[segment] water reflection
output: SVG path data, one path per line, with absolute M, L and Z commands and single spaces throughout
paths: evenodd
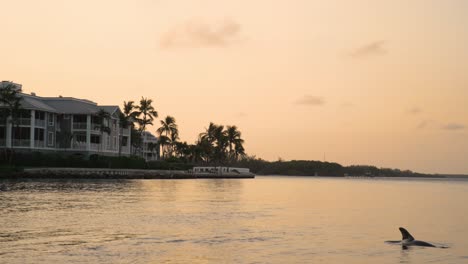
M 314 262 L 337 263 L 424 263 L 431 262 L 458 263 L 466 254 L 468 229 L 466 225 L 468 212 L 468 184 L 457 182 L 441 184 L 437 181 L 360 180 L 260 177 L 254 180 L 140 180 L 126 181 L 104 180 L 80 180 L 0 181 L 0 245 L 1 263 L 120 263 L 276 263 L 309 263 Z M 409 226 L 422 236 L 455 246 L 449 249 L 421 250 L 402 250 L 397 246 L 385 244 L 381 241 L 395 236 L 395 228 L 401 225 Z M 408 199 L 397 193 L 411 193 L 414 199 Z

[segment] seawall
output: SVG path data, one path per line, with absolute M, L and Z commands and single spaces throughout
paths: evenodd
M 117 169 L 95 168 L 25 168 L 23 171 L 14 173 L 2 177 L 21 178 L 49 178 L 72 179 L 77 178 L 86 179 L 238 179 L 255 178 L 255 175 L 251 173 L 196 173 L 180 170 L 152 170 L 130 169 Z

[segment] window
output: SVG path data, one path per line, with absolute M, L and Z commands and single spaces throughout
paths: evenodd
M 100 136 L 96 135 L 91 135 L 91 143 L 96 144 L 100 144 Z
M 29 140 L 30 138 L 30 128 L 28 127 L 14 127 L 13 130 L 13 137 L 14 139 L 23 140 Z
M 107 149 L 110 149 L 111 145 L 110 147 L 110 137 L 108 136 L 106 141 L 106 145 Z
M 65 116 L 64 114 L 64 119 L 70 119 L 70 115 L 66 114 Z
M 54 144 L 54 132 L 48 132 L 48 146 L 53 146 Z
M 122 147 L 126 147 L 128 143 L 128 138 L 129 137 L 125 136 L 123 137 L 122 138 Z
M 54 124 L 54 118 L 55 118 L 54 114 L 50 113 L 48 113 L 48 122 L 49 126 L 53 126 Z
M 35 119 L 40 120 L 45 120 L 45 112 L 41 111 L 36 111 L 35 114 Z
M 117 145 L 117 139 L 114 135 L 113 140 L 113 146 L 116 147 Z
M 44 141 L 44 129 L 39 128 L 35 128 L 34 131 L 34 140 L 39 141 Z

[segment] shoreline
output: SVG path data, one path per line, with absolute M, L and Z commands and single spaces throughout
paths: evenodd
M 244 179 L 255 178 L 255 174 L 249 173 L 194 173 L 182 170 L 154 170 L 132 169 L 117 169 L 95 168 L 26 168 L 22 171 L 0 175 L 0 178 L 4 179 L 19 178 L 28 178 L 32 179 L 37 178 L 74 179 Z

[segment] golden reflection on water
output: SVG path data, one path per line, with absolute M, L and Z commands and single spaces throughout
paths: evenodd
M 430 262 L 459 263 L 468 260 L 468 225 L 468 181 L 310 178 L 260 177 L 250 180 L 146 180 L 124 181 L 1 181 L 0 204 L 0 263 L 63 263 L 70 262 L 103 263 L 309 263 L 315 262 L 336 263 L 425 263 Z M 413 248 L 405 251 L 396 245 L 384 244 L 385 240 L 400 239 L 399 226 L 404 226 L 418 239 L 449 246 L 449 249 Z

